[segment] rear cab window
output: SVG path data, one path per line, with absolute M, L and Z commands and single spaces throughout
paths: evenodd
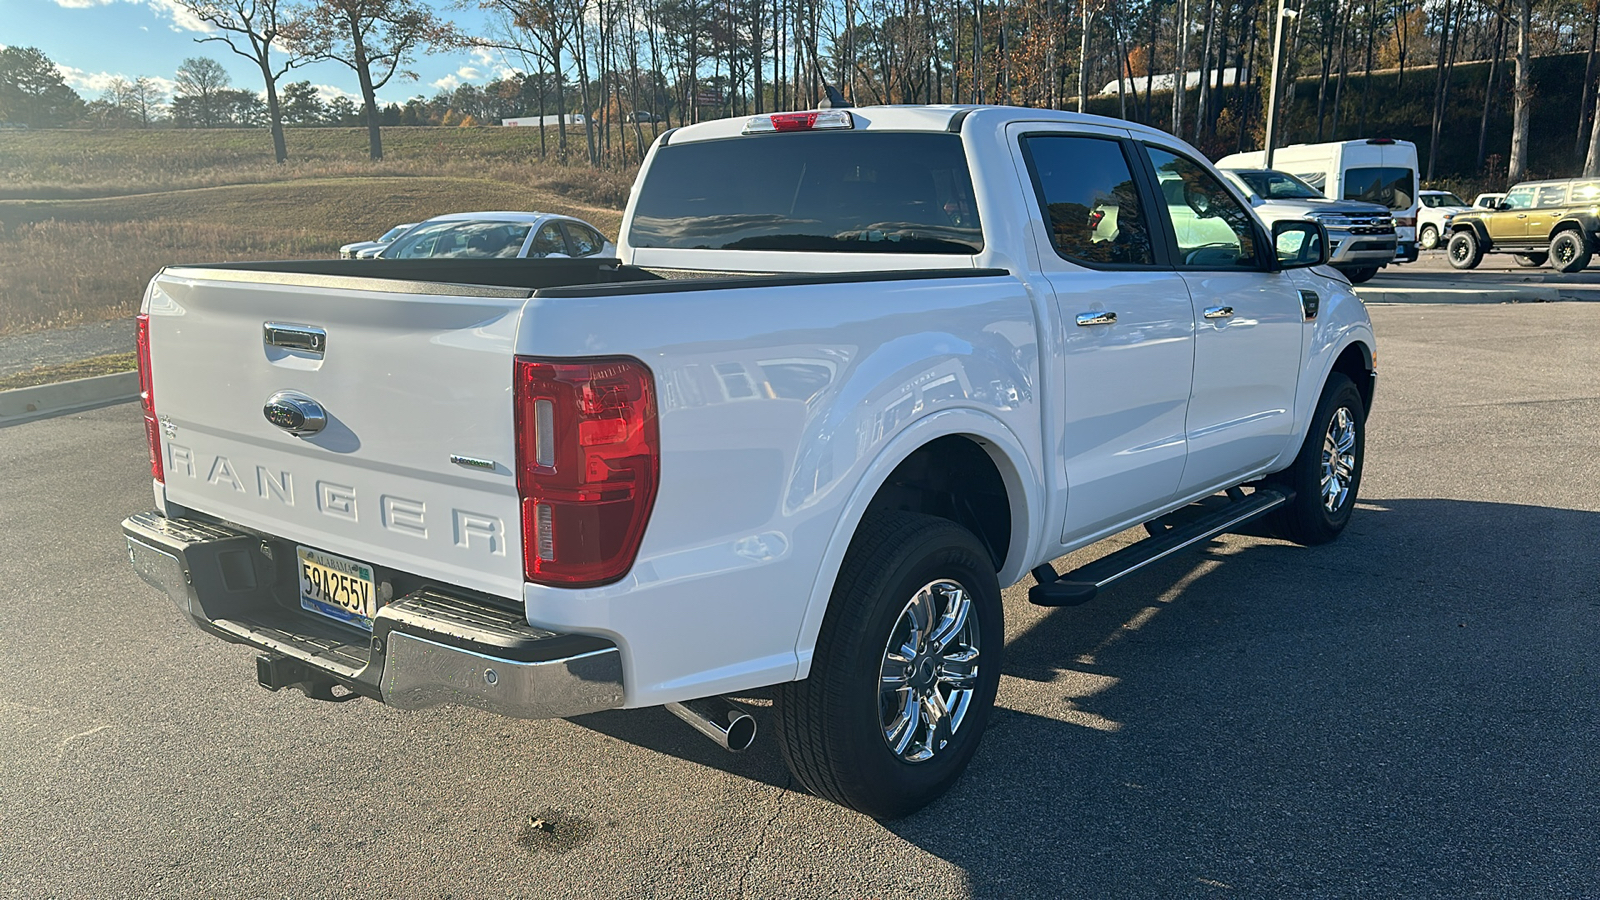
M 942 132 L 846 131 L 773 134 L 671 144 L 657 149 L 635 205 L 627 241 L 637 248 L 920 254 L 978 254 L 984 243 L 961 136 Z
M 1093 266 L 1154 266 L 1156 262 L 1149 219 L 1121 141 L 1111 138 L 1068 135 L 1029 135 L 1022 139 L 1023 151 L 1053 247 L 1063 259 Z

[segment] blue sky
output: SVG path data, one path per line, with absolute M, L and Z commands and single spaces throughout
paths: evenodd
M 37 47 L 56 63 L 69 83 L 88 101 L 97 98 L 113 77 L 151 76 L 169 90 L 175 70 L 184 58 L 205 55 L 225 65 L 237 87 L 261 92 L 264 88 L 258 69 L 220 43 L 196 44 L 195 38 L 204 37 L 203 24 L 192 19 L 175 0 L 0 0 L 0 45 Z M 402 81 L 398 75 L 378 94 L 380 102 L 401 102 L 415 95 L 431 96 L 442 88 L 451 89 L 463 82 L 485 83 L 508 71 L 508 61 L 496 54 L 480 50 L 420 54 L 410 67 L 421 77 L 416 81 Z M 355 72 L 338 63 L 319 63 L 293 69 L 283 81 L 308 80 L 320 87 L 325 100 L 342 92 L 359 100 Z M 452 20 L 469 33 L 481 32 L 484 20 L 476 11 L 464 12 L 435 4 L 441 15 Z

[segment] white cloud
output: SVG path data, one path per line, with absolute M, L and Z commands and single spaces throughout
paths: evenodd
M 330 102 L 339 97 L 345 97 L 360 105 L 362 100 L 359 94 L 350 92 L 335 86 L 323 84 L 313 84 L 321 99 L 325 102 Z
M 453 73 L 444 76 L 430 83 L 432 87 L 447 91 L 452 90 L 464 83 L 479 80 L 484 77 L 480 70 L 472 66 L 462 66 Z
M 159 16 L 168 16 L 172 21 L 171 29 L 178 32 L 187 31 L 205 33 L 213 33 L 216 29 L 196 16 L 178 0 L 126 0 L 126 2 L 143 2 Z M 69 0 L 69 2 L 82 2 L 82 0 Z
M 487 66 L 493 63 L 495 58 L 495 53 L 491 49 L 484 47 L 473 47 L 470 51 L 471 56 L 480 66 Z M 94 2 L 94 0 L 87 0 L 87 2 Z
M 114 0 L 53 0 L 57 5 L 64 8 L 74 9 L 91 8 L 96 6 L 107 5 Z
M 68 85 L 80 91 L 98 94 L 104 92 L 118 79 L 131 83 L 137 75 L 131 77 L 122 73 L 100 72 L 91 73 L 74 67 L 57 64 L 56 67 Z M 145 76 L 153 85 L 170 96 L 178 86 L 173 79 L 157 76 Z

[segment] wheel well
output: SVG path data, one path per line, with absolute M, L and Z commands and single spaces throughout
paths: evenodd
M 1370 351 L 1363 343 L 1357 342 L 1346 347 L 1334 363 L 1332 371 L 1344 374 L 1354 383 L 1362 397 L 1364 408 L 1370 411 L 1373 398 L 1374 386 L 1372 376 L 1373 367 L 1370 358 Z
M 1584 229 L 1581 222 L 1574 220 L 1569 220 L 1558 222 L 1549 235 L 1552 240 L 1558 234 L 1564 231 L 1573 231 L 1578 233 L 1580 237 L 1584 237 Z
M 1010 543 L 1012 524 L 1010 500 L 998 467 L 985 449 L 975 439 L 960 435 L 949 435 L 924 444 L 899 464 L 880 488 L 866 510 L 866 514 L 883 510 L 907 510 L 949 519 L 971 531 L 988 550 L 997 572 L 1003 567 Z

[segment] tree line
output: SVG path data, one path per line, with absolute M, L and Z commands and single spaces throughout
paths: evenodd
M 1278 0 L 966 0 L 471 0 L 486 16 L 481 33 L 467 34 L 413 0 L 178 0 L 215 31 L 197 40 L 218 43 L 252 63 L 263 87 L 254 101 L 219 94 L 216 124 L 266 124 L 279 160 L 286 158 L 281 129 L 286 124 L 365 124 L 373 158 L 382 158 L 381 125 L 486 123 L 509 115 L 565 115 L 548 139 L 541 130 L 541 150 L 597 166 L 632 165 L 661 128 L 711 118 L 817 106 L 833 86 L 856 103 L 999 103 L 1101 111 L 1171 130 L 1214 155 L 1259 146 L 1273 79 L 1280 80 L 1280 143 L 1360 137 L 1393 97 L 1373 93 L 1374 73 L 1390 73 L 1397 88 L 1431 81 L 1431 137 L 1422 165 L 1432 178 L 1441 141 L 1476 141 L 1478 169 L 1503 158 L 1510 181 L 1527 174 L 1532 59 L 1562 53 L 1587 54 L 1582 84 L 1541 86 L 1569 94 L 1574 167 L 1600 175 L 1595 53 L 1600 30 L 1600 0 L 1288 0 L 1282 71 L 1274 72 L 1271 52 Z M 376 90 L 413 76 L 408 69 L 419 53 L 466 49 L 494 53 L 514 72 L 482 87 L 471 85 L 401 104 L 379 105 Z M 290 71 L 313 60 L 337 60 L 352 71 L 360 99 L 323 101 Z M 1465 62 L 1483 63 L 1482 107 L 1473 125 L 1449 117 L 1454 70 Z M 149 87 L 136 80 L 106 102 L 121 116 L 148 123 Z M 181 86 L 171 101 L 172 121 L 197 122 L 202 114 L 195 93 Z M 1503 157 L 1488 136 L 1509 117 L 1512 137 Z M 0 118 L 7 101 L 0 74 Z

